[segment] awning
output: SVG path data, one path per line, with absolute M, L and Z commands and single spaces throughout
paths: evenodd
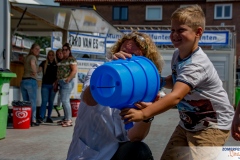
M 86 8 L 77 8 L 57 6 L 51 6 L 32 4 L 28 4 L 11 2 L 11 26 L 12 32 L 16 31 L 24 34 L 30 36 L 50 36 L 52 32 L 57 31 L 69 31 L 86 33 L 117 34 L 123 34 L 100 16 L 95 10 Z
M 19 3 L 26 4 L 31 4 L 40 5 L 55 6 L 59 6 L 61 5 L 57 2 L 54 1 L 56 0 L 9 0 L 9 2 Z

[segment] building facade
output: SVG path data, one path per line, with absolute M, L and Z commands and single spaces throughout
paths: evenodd
M 182 6 L 196 4 L 200 5 L 204 11 L 206 16 L 206 30 L 229 30 L 233 35 L 229 37 L 231 47 L 237 50 L 236 51 L 237 67 L 240 67 L 240 37 L 237 36 L 237 33 L 240 32 L 240 23 L 238 23 L 240 18 L 240 0 L 178 0 L 54 0 L 62 5 L 66 6 L 83 7 L 94 7 L 99 14 L 106 20 L 120 30 L 170 30 L 170 17 L 173 12 L 178 8 Z M 221 48 L 221 46 L 217 48 Z
M 240 16 L 240 12 L 239 8 L 240 4 L 240 0 L 163 0 L 54 0 L 62 6 L 83 7 L 94 8 L 103 18 L 122 32 L 132 30 L 144 31 L 151 34 L 154 42 L 156 43 L 160 50 L 160 51 L 164 58 L 165 62 L 165 68 L 162 73 L 163 76 L 168 75 L 167 73 L 171 73 L 170 67 L 171 57 L 171 53 L 173 53 L 173 45 L 169 39 L 169 35 L 171 30 L 170 23 L 171 25 L 170 18 L 172 13 L 178 8 L 183 6 L 197 4 L 201 6 L 206 16 L 206 26 L 205 31 L 206 37 L 214 34 L 221 38 L 218 39 L 225 39 L 226 43 L 211 42 L 203 44 L 199 43 L 201 47 L 205 50 L 216 69 L 222 82 L 224 87 L 228 93 L 231 103 L 234 104 L 235 98 L 235 77 L 236 67 L 240 69 L 240 37 L 236 36 L 240 29 L 240 24 L 238 23 Z M 168 37 L 166 44 L 162 43 L 165 39 L 153 39 L 159 35 L 167 37 Z M 220 35 L 223 31 L 226 36 L 224 36 Z M 205 36 L 203 34 L 201 41 Z M 158 43 L 154 40 L 159 40 Z

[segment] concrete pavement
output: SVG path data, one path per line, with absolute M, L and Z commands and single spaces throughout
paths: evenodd
M 56 123 L 50 124 L 45 123 L 38 127 L 32 127 L 29 129 L 23 130 L 17 129 L 13 129 L 10 124 L 7 130 L 7 134 L 5 139 L 0 140 L 0 160 L 65 160 L 66 158 L 67 152 L 71 139 L 73 131 L 73 127 L 62 127 L 57 125 L 56 121 L 60 120 L 63 117 L 57 117 L 57 112 L 53 111 L 53 116 L 56 116 L 56 117 L 52 120 Z M 149 145 L 153 153 L 155 160 L 159 159 L 173 131 L 179 120 L 177 109 L 172 109 L 162 114 L 157 116 L 156 116 L 154 120 L 149 134 L 144 141 Z M 230 137 L 227 142 L 225 146 L 240 146 L 240 143 L 236 141 Z M 75 121 L 75 118 L 72 120 Z

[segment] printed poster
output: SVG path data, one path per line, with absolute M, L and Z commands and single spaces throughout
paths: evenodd
M 79 60 L 77 60 L 78 66 L 78 71 L 75 78 L 74 77 L 75 82 L 74 91 L 72 93 L 71 98 L 75 98 L 79 99 L 81 95 L 84 81 L 85 81 L 85 78 L 89 70 L 90 69 L 91 69 L 93 65 L 97 63 L 102 64 L 105 62 L 103 61 L 86 60 L 81 59 Z

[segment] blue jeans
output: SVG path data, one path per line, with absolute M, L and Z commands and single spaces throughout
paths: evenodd
M 71 91 L 73 90 L 74 86 L 74 81 L 73 79 L 68 83 L 67 83 L 63 80 L 59 80 L 58 82 L 60 86 L 60 90 L 61 100 L 63 107 L 65 115 L 64 114 L 64 119 L 67 120 L 71 120 L 72 118 L 72 113 L 71 109 L 70 100 Z
M 32 121 L 35 122 L 36 122 L 36 109 L 37 95 L 37 91 L 38 87 L 37 82 L 35 79 L 25 79 L 21 81 L 20 88 L 22 95 L 23 100 L 26 101 L 30 101 L 32 106 L 31 105 L 32 113 Z
M 41 96 L 42 100 L 40 111 L 40 116 L 43 120 L 45 117 L 46 111 L 46 107 L 48 103 L 48 116 L 46 117 L 50 118 L 51 116 L 52 111 L 53 107 L 54 100 L 56 93 L 53 89 L 53 85 L 46 84 L 42 84 L 41 92 Z

